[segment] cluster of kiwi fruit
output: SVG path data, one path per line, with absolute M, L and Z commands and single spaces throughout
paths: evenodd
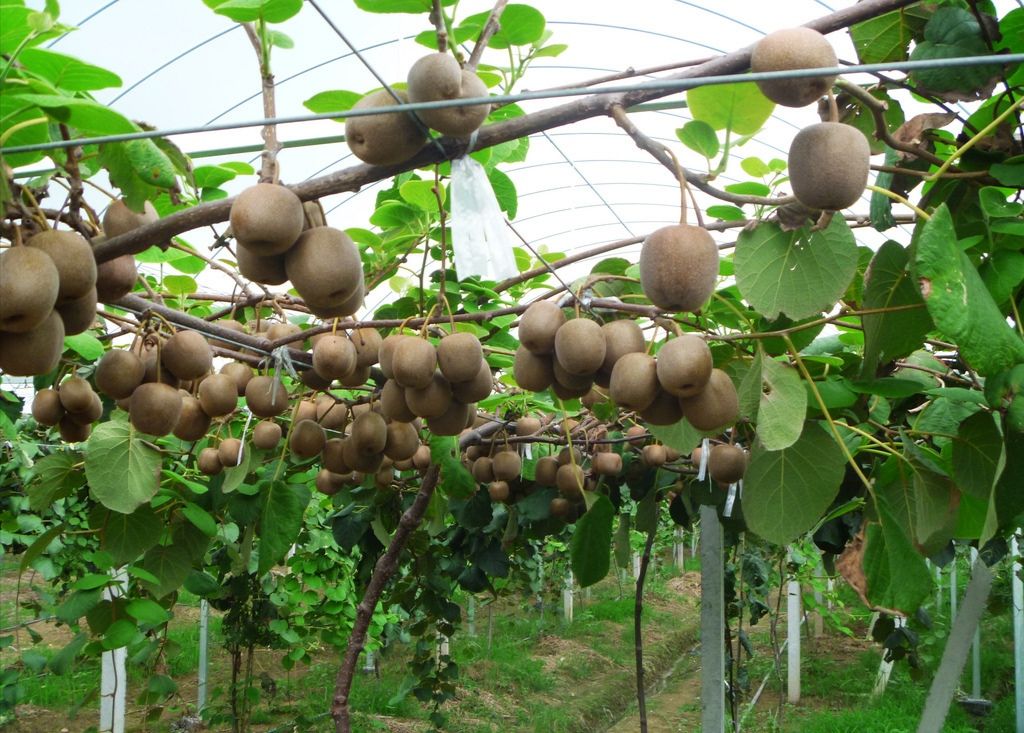
M 347 316 L 356 312 L 363 302 L 365 286 L 361 260 L 357 246 L 345 232 L 329 226 L 307 226 L 307 212 L 298 196 L 285 186 L 272 183 L 259 183 L 242 191 L 233 201 L 230 212 L 231 229 L 238 245 L 237 254 L 239 272 L 248 279 L 265 285 L 279 285 L 289 280 L 312 313 L 323 318 Z
M 789 176 L 794 195 L 799 202 L 810 209 L 832 211 L 852 206 L 864 192 L 870 168 L 870 145 L 864 134 L 852 126 L 838 122 L 834 115 L 830 121 L 820 122 L 801 129 L 794 138 L 789 149 Z M 754 46 L 751 57 L 751 71 L 762 72 L 835 67 L 838 63 L 836 55 L 827 39 L 817 31 L 804 27 L 779 30 L 767 35 Z M 801 107 L 817 102 L 830 91 L 836 76 L 763 80 L 756 82 L 762 93 L 777 104 L 792 107 Z
M 489 103 L 417 111 L 421 125 L 409 113 L 397 112 L 347 117 L 344 137 L 352 153 L 364 162 L 377 165 L 393 165 L 407 160 L 420 150 L 426 141 L 426 127 L 450 136 L 466 137 L 480 127 L 490 111 Z M 354 106 L 353 110 L 366 110 L 410 102 L 414 103 L 466 99 L 487 96 L 487 87 L 477 74 L 462 67 L 455 57 L 446 53 L 433 53 L 421 58 L 413 64 L 408 74 L 406 89 L 378 90 L 367 94 Z
M 739 446 L 731 443 L 719 443 L 710 447 L 707 463 L 708 476 L 722 486 L 726 487 L 741 480 L 744 476 L 749 464 L 750 457 L 749 453 Z M 703 449 L 699 446 L 691 452 L 691 461 L 694 466 L 699 466 L 701 462 Z
M 90 436 L 92 424 L 103 415 L 103 405 L 101 399 L 86 379 L 73 374 L 65 380 L 56 388 L 46 388 L 38 391 L 32 403 L 32 415 L 39 424 L 50 427 L 57 426 L 62 441 L 69 443 L 85 441 Z

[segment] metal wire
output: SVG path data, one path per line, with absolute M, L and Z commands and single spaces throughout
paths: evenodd
M 668 79 L 602 87 L 597 91 L 590 86 L 555 90 L 525 91 L 513 94 L 413 103 L 367 109 L 358 109 L 269 118 L 224 124 L 175 128 L 79 138 L 69 141 L 58 141 L 0 148 L 0 153 L 9 154 L 50 150 L 76 146 L 108 143 L 264 126 L 272 124 L 289 124 L 327 119 L 380 115 L 389 113 L 450 108 L 486 104 L 504 103 L 604 94 L 620 94 L 649 91 L 679 92 L 699 87 L 752 81 L 805 78 L 891 71 L 910 71 L 923 69 L 967 67 L 987 65 L 1006 65 L 1024 62 L 1024 53 L 1016 53 L 942 59 L 827 67 L 766 72 L 717 75 L 679 79 Z

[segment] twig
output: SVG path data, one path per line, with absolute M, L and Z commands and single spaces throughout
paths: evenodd
M 68 216 L 74 228 L 81 231 L 81 219 L 79 213 L 84 194 L 78 160 L 78 156 L 81 150 L 78 146 L 65 148 L 65 161 L 64 168 L 67 174 L 70 193 L 68 209 Z M 71 138 L 70 132 L 66 124 L 61 123 L 59 127 L 62 138 L 68 142 Z
M 507 4 L 508 0 L 497 0 L 488 17 L 482 29 L 475 46 L 464 68 L 470 71 L 475 71 L 481 59 L 483 53 L 493 35 L 500 29 L 500 17 Z
M 434 24 L 436 32 L 437 51 L 440 53 L 446 53 L 448 46 L 448 35 L 441 0 L 433 0 L 433 8 L 429 16 L 430 21 Z
M 243 23 L 242 25 L 256 53 L 259 62 L 262 87 L 263 110 L 265 118 L 276 118 L 275 91 L 274 77 L 271 71 L 269 55 L 269 46 L 251 23 Z M 277 155 L 281 148 L 276 133 L 276 125 L 268 124 L 263 127 L 261 133 L 264 143 L 260 176 L 260 182 L 267 183 L 276 183 L 278 179 Z

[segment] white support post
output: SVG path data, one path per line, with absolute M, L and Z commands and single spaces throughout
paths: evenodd
M 724 733 L 725 723 L 724 562 L 722 530 L 715 507 L 701 505 L 700 510 L 701 612 L 701 697 L 703 733 Z
M 635 552 L 632 555 L 632 567 L 634 581 L 638 579 L 640 574 L 641 558 L 639 553 Z
M 882 658 L 871 695 L 871 699 L 873 700 L 879 697 L 884 693 L 891 675 L 893 665 L 893 661 L 886 661 L 887 650 L 883 650 Z M 896 629 L 903 627 L 906 621 L 901 617 L 896 617 L 894 621 Z
M 682 571 L 685 567 L 685 547 L 684 534 L 681 527 L 677 527 L 674 532 L 673 555 L 673 564 Z
M 972 651 L 972 698 L 977 699 L 981 699 L 981 654 L 980 621 L 975 629 L 974 633 Z M 978 562 L 978 550 L 972 546 L 970 554 L 972 567 Z
M 101 658 L 100 715 L 99 733 L 125 733 L 125 708 L 127 681 L 126 666 L 126 647 L 120 647 L 110 651 L 103 652 Z M 110 600 L 123 596 L 127 583 L 127 574 L 123 568 L 110 572 L 116 582 L 103 590 L 103 599 Z
M 565 585 L 562 592 L 563 608 L 563 618 L 566 623 L 571 623 L 573 620 L 573 591 L 574 581 L 572 572 L 568 571 L 566 577 Z
M 828 595 L 827 606 L 829 611 L 833 610 L 834 581 L 832 577 L 827 578 L 826 587 Z
M 1014 635 L 1014 689 L 1016 720 L 1016 730 L 1024 732 L 1024 585 L 1017 571 L 1017 563 L 1020 557 L 1020 550 L 1017 539 L 1013 537 L 1010 544 L 1013 623 Z
M 950 564 L 950 584 L 949 588 L 950 600 L 950 627 L 955 622 L 957 614 L 958 596 L 958 576 L 956 560 L 956 547 L 954 543 L 953 561 Z
M 364 652 L 364 664 L 362 670 L 366 674 L 375 673 L 376 667 L 375 655 L 373 651 L 367 648 Z
M 937 564 L 934 568 L 936 586 L 935 593 L 935 604 L 936 612 L 940 612 L 942 605 L 942 570 Z
M 208 663 L 209 605 L 207 599 L 200 599 L 199 637 L 199 649 L 197 693 L 197 711 L 201 712 L 205 707 L 207 696 Z
M 450 640 L 448 636 L 440 633 L 438 635 L 438 657 L 450 657 Z
M 787 688 L 787 698 L 790 703 L 799 703 L 801 695 L 801 680 L 800 676 L 801 644 L 800 634 L 802 617 L 801 608 L 801 590 L 799 582 L 795 580 L 788 580 L 787 585 L 787 638 L 789 642 L 787 652 L 787 671 L 788 675 Z

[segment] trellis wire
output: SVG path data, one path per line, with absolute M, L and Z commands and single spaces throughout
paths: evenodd
M 215 131 L 220 131 L 331 119 L 379 115 L 397 112 L 440 109 L 487 104 L 504 104 L 525 101 L 605 94 L 622 94 L 645 91 L 677 92 L 705 86 L 754 81 L 804 78 L 890 71 L 910 71 L 924 69 L 969 67 L 987 65 L 1005 65 L 1024 62 L 1024 53 L 1016 53 L 942 59 L 827 67 L 766 72 L 714 75 L 681 79 L 671 79 L 598 87 L 578 87 L 554 90 L 525 91 L 512 94 L 412 103 L 367 109 L 355 109 L 291 116 L 283 116 L 223 124 L 175 128 L 79 138 L 69 141 L 58 141 L 0 148 L 0 153 L 9 154 L 50 150 L 76 146 L 119 142 Z

